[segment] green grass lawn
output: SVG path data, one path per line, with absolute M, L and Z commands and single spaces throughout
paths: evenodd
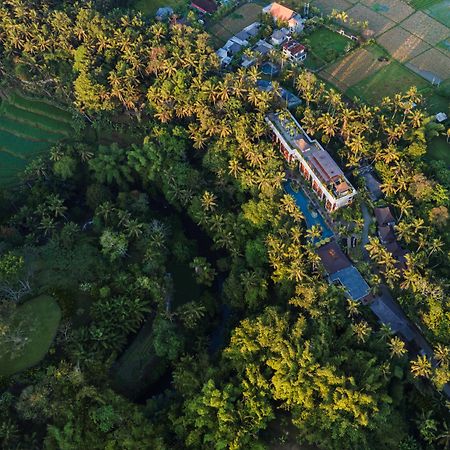
M 33 324 L 28 330 L 28 341 L 20 355 L 12 358 L 8 355 L 0 358 L 0 376 L 8 376 L 24 370 L 37 364 L 44 358 L 55 336 L 61 317 L 61 311 L 55 299 L 47 296 L 41 296 L 28 301 L 19 307 L 17 320 L 30 320 Z
M 174 9 L 182 8 L 184 7 L 188 7 L 189 2 L 185 0 L 137 0 L 134 4 L 134 8 L 142 13 L 142 14 L 150 16 L 154 16 L 156 12 L 159 8 L 168 6 Z
M 317 58 L 327 62 L 332 62 L 339 56 L 345 53 L 346 48 L 349 44 L 353 46 L 352 41 L 341 35 L 332 31 L 324 27 L 322 27 L 317 29 L 307 36 L 309 52 L 313 54 Z
M 373 104 L 379 102 L 384 96 L 392 96 L 401 92 L 405 92 L 410 86 L 416 86 L 420 90 L 424 89 L 430 86 L 428 82 L 411 71 L 396 61 L 393 61 L 374 74 L 370 76 L 348 89 L 346 93 L 350 98 L 357 97 L 368 103 Z
M 431 159 L 442 160 L 446 163 L 449 168 L 450 166 L 450 144 L 446 140 L 445 136 L 440 136 L 432 139 L 428 146 L 428 150 L 427 157 Z
M 412 0 L 408 2 L 413 8 L 418 9 L 425 9 L 442 2 L 442 0 Z

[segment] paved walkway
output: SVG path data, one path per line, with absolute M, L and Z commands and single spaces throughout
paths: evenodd
M 370 225 L 372 221 L 372 217 L 367 208 L 367 205 L 364 203 L 361 204 L 361 209 L 364 221 L 363 231 L 362 232 L 361 244 L 361 249 L 364 261 L 365 260 L 369 260 L 369 255 L 366 249 L 365 250 L 365 245 L 369 243 L 369 237 L 368 239 L 369 229 Z

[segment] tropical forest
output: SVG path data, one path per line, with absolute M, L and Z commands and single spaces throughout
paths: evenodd
M 426 158 L 430 142 L 436 139 L 448 145 L 449 128 L 428 111 L 422 93 L 413 86 L 373 104 L 347 96 L 302 65 L 281 61 L 281 77 L 264 90 L 260 64 L 223 68 L 204 22 L 212 19 L 191 9 L 164 21 L 142 13 L 125 0 L 0 0 L 0 449 L 5 450 L 241 450 L 450 450 L 450 222 L 450 169 L 444 161 Z M 317 175 L 326 169 L 340 174 L 323 184 L 322 193 L 303 176 L 302 150 Z M 347 205 L 331 207 L 326 198 L 342 198 L 343 192 L 352 192 Z M 300 100 L 292 109 L 280 93 L 286 89 Z M 371 196 L 368 175 L 379 185 L 379 196 Z M 290 141 L 296 149 L 291 157 L 282 150 Z M 273 22 L 263 19 L 266 35 Z

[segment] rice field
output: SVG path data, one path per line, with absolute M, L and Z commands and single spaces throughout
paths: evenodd
M 9 185 L 15 182 L 19 173 L 23 170 L 31 159 L 46 151 L 55 143 L 70 136 L 71 130 L 71 113 L 64 110 L 45 100 L 29 98 L 16 92 L 11 92 L 1 98 L 0 109 L 0 187 Z
M 403 20 L 413 13 L 414 13 L 414 9 L 406 3 L 400 0 L 362 0 L 361 3 L 362 3 L 370 8 L 374 11 L 380 14 L 397 23 Z
M 389 30 L 385 33 L 378 37 L 377 42 L 381 45 L 396 59 L 402 62 L 412 59 L 430 48 L 429 44 L 402 28 L 398 26 Z
M 450 77 L 450 58 L 446 56 L 441 52 L 435 48 L 431 48 L 408 62 L 416 67 L 421 70 L 431 72 L 441 78 L 442 81 Z
M 429 83 L 396 61 L 391 61 L 389 64 L 377 72 L 351 87 L 347 92 L 348 97 L 359 97 L 364 101 L 371 104 L 379 102 L 383 97 L 387 96 L 391 97 L 397 93 L 404 92 L 412 86 L 416 86 L 420 90 L 428 87 Z
M 440 0 L 442 1 L 434 2 L 430 5 L 428 5 L 424 11 L 435 19 L 443 24 L 448 27 L 450 27 L 450 0 Z
M 337 86 L 340 90 L 345 91 L 352 86 L 372 75 L 387 65 L 388 63 L 378 60 L 379 56 L 384 56 L 384 52 L 378 47 L 373 45 L 363 48 L 359 48 L 320 72 L 319 75 Z
M 449 28 L 440 23 L 421 11 L 418 11 L 401 23 L 401 27 L 423 40 L 432 45 L 435 45 L 449 36 Z

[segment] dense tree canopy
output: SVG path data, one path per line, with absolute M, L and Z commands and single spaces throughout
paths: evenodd
M 373 262 L 385 268 L 374 278 L 383 279 L 435 347 L 435 362 L 419 355 L 410 364 L 404 342 L 374 320 L 368 309 L 347 301 L 341 289 L 327 283 L 312 241 L 316 230 L 308 230 L 292 198 L 284 193 L 285 164 L 268 137 L 264 113 L 283 108 L 277 95 L 256 89 L 257 68 L 222 74 L 206 33 L 196 26 L 154 23 L 134 12 L 100 12 L 92 4 L 18 0 L 0 2 L 0 90 L 21 89 L 40 96 L 49 96 L 73 111 L 78 132 L 29 164 L 16 188 L 0 191 L 0 357 L 8 344 L 19 350 L 29 326 L 17 316 L 17 305 L 40 293 L 56 297 L 64 315 L 53 344 L 41 364 L 0 381 L 0 447 L 7 449 L 256 449 L 271 448 L 294 428 L 295 440 L 325 449 L 435 449 L 448 446 L 448 408 L 440 391 L 449 379 L 450 312 L 446 294 L 450 244 L 447 232 L 449 175 L 445 167 L 422 162 L 429 137 L 441 130 L 420 107 L 421 96 L 413 88 L 375 107 L 349 102 L 305 70 L 291 80 L 305 103 L 295 112 L 308 132 L 330 145 L 347 168 L 354 169 L 361 161 L 374 163 L 387 199 L 394 206 L 398 220 L 397 233 L 410 249 L 407 268 L 402 275 L 376 237 L 366 246 Z

